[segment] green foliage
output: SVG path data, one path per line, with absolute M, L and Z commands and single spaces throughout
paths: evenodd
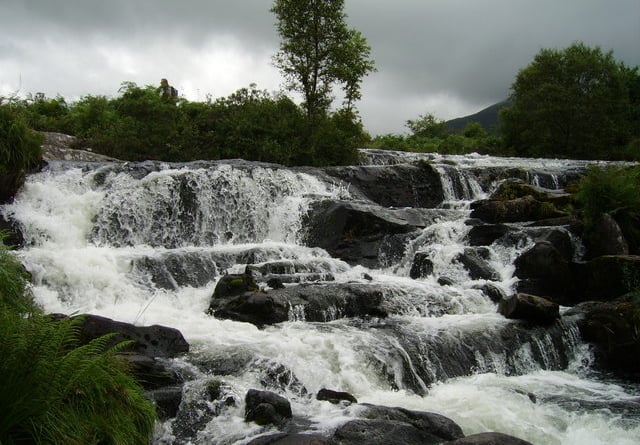
M 575 199 L 582 212 L 585 224 L 585 232 L 589 232 L 599 217 L 606 213 L 613 217 L 620 227 L 632 251 L 637 253 L 640 248 L 640 167 L 625 167 L 611 166 L 604 168 L 592 165 L 580 182 L 578 190 L 575 195 Z
M 405 125 L 410 129 L 413 135 L 417 137 L 438 138 L 442 138 L 447 134 L 446 127 L 446 121 L 437 118 L 432 114 L 431 113 L 424 115 L 420 115 L 418 119 L 414 120 L 408 120 Z
M 81 318 L 56 320 L 43 314 L 27 296 L 27 274 L 17 260 L 8 253 L 4 244 L 0 243 L 0 358 L 0 413 L 0 443 L 7 445 L 30 443 L 73 444 L 148 444 L 154 427 L 155 417 L 154 407 L 144 396 L 141 388 L 128 373 L 124 362 L 115 355 L 125 347 L 125 342 L 111 348 L 112 335 L 103 336 L 81 346 L 78 341 Z
M 308 119 L 313 123 L 326 114 L 333 99 L 332 90 L 334 83 L 343 85 L 347 109 L 351 110 L 352 102 L 360 98 L 359 86 L 362 78 L 374 69 L 373 61 L 369 59 L 371 49 L 366 43 L 366 39 L 357 31 L 348 28 L 345 22 L 344 0 L 325 1 L 321 0 L 275 0 L 271 11 L 277 16 L 277 30 L 281 38 L 280 50 L 274 57 L 274 63 L 280 69 L 288 83 L 288 89 L 300 92 L 304 98 L 304 107 Z
M 592 159 L 612 157 L 630 141 L 634 106 L 637 114 L 638 100 L 637 69 L 632 70 L 616 62 L 612 52 L 603 53 L 599 47 L 591 48 L 581 43 L 576 43 L 563 50 L 542 49 L 531 64 L 519 72 L 512 86 L 511 106 L 503 109 L 500 114 L 503 135 L 507 146 L 524 156 L 554 156 Z
M 37 165 L 41 158 L 41 145 L 43 140 L 42 136 L 35 133 L 29 129 L 23 117 L 17 109 L 10 104 L 0 104 L 0 174 L 14 171 L 23 172 Z

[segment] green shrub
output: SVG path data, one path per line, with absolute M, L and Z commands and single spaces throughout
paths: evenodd
M 42 152 L 41 146 L 43 141 L 42 135 L 35 133 L 29 129 L 24 120 L 17 110 L 13 109 L 9 104 L 0 105 L 0 174 L 15 171 L 24 171 L 37 165 L 41 158 Z

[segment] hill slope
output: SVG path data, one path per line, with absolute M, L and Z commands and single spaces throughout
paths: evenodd
M 453 133 L 461 133 L 469 122 L 479 122 L 488 132 L 497 132 L 498 124 L 498 114 L 500 109 L 509 105 L 509 100 L 505 100 L 492 105 L 474 114 L 450 120 L 446 122 L 446 128 Z

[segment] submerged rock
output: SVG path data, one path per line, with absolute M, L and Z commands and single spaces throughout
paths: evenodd
M 316 399 L 322 401 L 328 401 L 333 404 L 338 404 L 341 402 L 354 403 L 358 403 L 357 399 L 352 395 L 350 393 L 331 390 L 322 387 L 316 395 Z

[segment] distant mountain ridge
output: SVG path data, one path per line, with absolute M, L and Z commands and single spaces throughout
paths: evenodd
M 453 133 L 461 133 L 469 122 L 477 122 L 481 124 L 486 131 L 493 133 L 497 133 L 498 129 L 499 119 L 498 117 L 500 109 L 511 104 L 508 99 L 489 106 L 476 113 L 466 116 L 446 121 L 446 128 Z

